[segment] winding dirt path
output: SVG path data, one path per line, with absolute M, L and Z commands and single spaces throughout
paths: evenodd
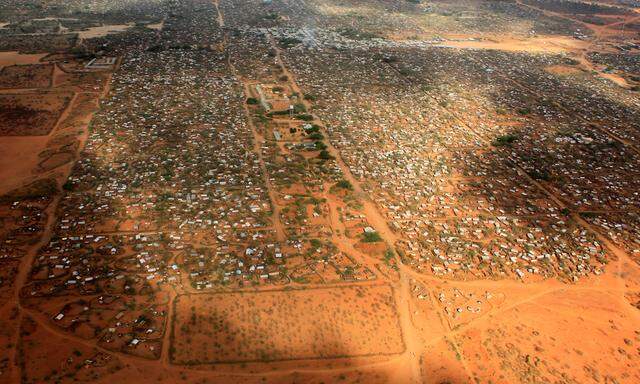
M 58 190 L 53 196 L 52 200 L 44 211 L 47 221 L 38 241 L 30 248 L 20 261 L 14 285 L 13 300 L 17 313 L 15 320 L 16 328 L 13 345 L 11 352 L 10 382 L 20 383 L 22 374 L 18 356 L 18 347 L 20 343 L 21 323 L 26 310 L 21 304 L 21 293 L 28 284 L 29 276 L 32 266 L 39 251 L 48 244 L 54 234 L 55 226 L 57 222 L 57 209 L 65 192 Z M 49 176 L 55 177 L 57 184 L 62 185 L 70 175 L 74 164 L 79 159 L 89 134 L 89 124 L 94 112 L 88 112 L 81 127 L 81 131 L 76 137 L 78 144 L 73 154 L 73 159 L 68 163 L 38 176 L 39 180 Z M 80 94 L 85 92 L 74 92 L 69 104 L 58 119 L 49 136 L 54 135 L 57 131 L 58 127 L 66 118 L 76 106 L 76 102 Z M 100 93 L 102 98 L 109 93 L 113 73 L 109 73 L 104 89 Z

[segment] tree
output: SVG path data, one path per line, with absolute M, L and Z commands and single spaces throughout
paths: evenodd
M 335 187 L 348 190 L 353 190 L 353 186 L 348 180 L 342 179 L 335 184 Z
M 319 158 L 323 160 L 329 160 L 333 159 L 333 157 L 328 151 L 324 150 L 322 150 L 319 155 Z

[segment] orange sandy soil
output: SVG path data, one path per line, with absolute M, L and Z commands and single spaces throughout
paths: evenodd
M 509 51 L 521 51 L 535 53 L 559 53 L 584 49 L 589 45 L 583 41 L 563 36 L 537 36 L 529 38 L 511 37 L 485 36 L 476 41 L 448 41 L 440 45 L 442 46 L 471 49 L 491 49 Z M 476 36 L 455 36 L 453 38 L 472 38 Z
M 309 290 L 264 291 L 256 293 L 181 295 L 170 304 L 174 309 L 163 338 L 162 353 L 159 359 L 139 357 L 103 348 L 99 343 L 63 331 L 49 318 L 34 316 L 24 307 L 20 316 L 21 336 L 16 335 L 16 305 L 11 299 L 0 303 L 0 382 L 44 383 L 48 382 L 137 383 L 373 383 L 640 383 L 640 313 L 636 307 L 640 296 L 640 267 L 621 254 L 618 260 L 610 262 L 605 274 L 568 285 L 554 280 L 525 283 L 513 281 L 449 281 L 420 274 L 398 263 L 399 272 L 383 284 L 334 287 Z M 460 48 L 475 48 L 583 53 L 582 42 L 554 37 L 540 37 L 524 40 L 507 38 L 500 41 L 458 42 Z M 370 222 L 388 242 L 393 243 L 394 237 L 371 202 L 364 201 L 364 209 Z M 22 377 L 16 377 L 10 362 L 16 356 Z M 564 75 L 571 71 L 566 68 L 548 68 L 551 73 Z M 375 269 L 366 255 L 359 255 L 365 265 Z M 26 159 L 25 171 L 37 164 Z M 60 171 L 59 181 L 69 173 L 66 168 Z M 273 362 L 251 362 L 266 357 Z M 348 173 L 358 193 L 361 189 Z M 532 48 L 532 40 L 541 44 Z M 330 153 L 339 155 L 331 146 Z M 204 366 L 203 361 L 215 362 Z
M 18 52 L 12 51 L 6 52 L 0 52 L 0 67 L 16 65 L 35 64 L 39 63 L 40 60 L 48 54 L 23 54 Z
M 71 93 L 63 93 L 65 99 L 71 99 L 60 113 L 56 120 L 50 122 L 49 132 L 41 135 L 21 136 L 21 131 L 12 131 L 10 136 L 0 136 L 0 175 L 3 181 L 0 185 L 0 194 L 4 193 L 29 183 L 43 176 L 42 170 L 55 171 L 62 165 L 67 164 L 74 158 L 75 153 L 66 152 L 62 160 L 59 154 L 55 157 L 56 138 L 60 131 L 72 125 L 82 130 L 90 120 L 93 110 L 92 105 L 88 103 L 81 104 L 75 102 Z M 61 97 L 57 93 L 43 100 L 58 101 Z M 82 135 L 73 134 L 75 138 L 71 138 L 71 142 L 83 139 Z M 46 131 L 46 127 L 31 127 L 35 131 L 40 130 L 42 134 Z M 54 173 L 54 177 L 62 180 L 60 173 Z M 27 94 L 21 97 L 29 97 Z
M 63 73 L 54 84 L 52 77 L 55 72 L 53 64 L 42 65 L 38 61 L 47 54 L 29 55 L 18 54 L 14 52 L 0 52 L 0 79 L 0 88 L 4 86 L 12 88 L 0 91 L 0 102 L 8 108 L 25 108 L 33 110 L 32 116 L 24 120 L 22 125 L 17 125 L 7 121 L 0 122 L 0 179 L 0 195 L 45 176 L 53 177 L 63 184 L 66 172 L 70 167 L 81 144 L 86 138 L 86 128 L 97 106 L 97 102 L 107 87 L 109 73 Z M 11 117 L 11 109 L 6 109 L 7 118 Z M 43 87 L 47 89 L 38 90 L 28 89 L 34 87 Z
M 52 65 L 35 65 L 47 54 L 27 55 L 10 52 L 0 52 L 0 67 L 5 67 L 3 84 L 11 88 L 0 91 L 4 106 L 12 109 L 16 106 L 30 108 L 43 112 L 44 117 L 34 116 L 24 127 L 14 121 L 0 127 L 3 131 L 0 140 L 0 196 L 40 180 L 53 180 L 53 185 L 61 185 L 69 175 L 73 163 L 87 135 L 87 126 L 97 106 L 97 101 L 106 89 L 107 82 L 103 81 L 97 85 L 93 84 L 80 95 L 82 76 L 67 75 L 78 80 L 73 84 L 57 87 L 51 81 Z M 74 343 L 69 340 L 56 336 L 56 329 L 49 324 L 44 327 L 38 326 L 21 308 L 17 298 L 18 293 L 16 288 L 23 285 L 36 251 L 50 235 L 50 223 L 41 235 L 43 239 L 33 245 L 25 256 L 15 251 L 16 260 L 1 260 L 0 287 L 0 383 L 30 382 L 35 383 L 64 382 L 71 377 L 88 381 L 96 380 L 121 368 L 115 357 L 111 361 L 99 347 L 89 345 L 85 342 Z M 6 215 L 1 222 L 10 223 L 20 223 L 20 210 L 15 210 Z M 58 199 L 43 210 L 44 218 L 51 218 Z M 5 115 L 12 118 L 11 111 L 5 108 Z M 35 86 L 47 88 L 40 90 L 28 89 Z M 19 336 L 17 330 L 20 325 L 21 331 Z
M 438 46 L 466 49 L 486 49 L 519 52 L 527 52 L 535 54 L 567 54 L 580 62 L 579 70 L 596 71 L 600 77 L 626 89 L 632 86 L 622 74 L 605 72 L 605 66 L 597 66 L 590 62 L 585 55 L 589 52 L 618 52 L 615 48 L 615 44 L 626 41 L 640 41 L 637 34 L 632 30 L 620 30 L 625 25 L 640 22 L 640 8 L 634 9 L 635 13 L 627 15 L 595 15 L 600 17 L 611 18 L 611 22 L 604 25 L 589 24 L 570 14 L 560 13 L 538 8 L 516 0 L 519 5 L 539 11 L 548 16 L 565 19 L 581 24 L 592 32 L 594 37 L 587 40 L 582 40 L 567 36 L 549 35 L 536 35 L 528 37 L 515 34 L 507 34 L 497 35 L 490 33 L 472 35 L 468 34 L 441 34 L 446 41 Z M 558 75 L 568 75 L 572 71 L 568 68 L 548 68 L 549 72 Z M 398 40 L 402 40 L 411 37 L 399 35 L 389 37 Z M 619 6 L 618 2 L 607 1 L 603 3 L 614 3 Z
M 0 72 L 0 88 L 44 88 L 50 86 L 52 75 L 54 68 L 53 64 L 31 64 L 27 65 L 5 66 Z
M 47 382 L 46 378 L 59 377 L 62 383 L 72 383 L 74 378 L 92 378 L 92 382 L 186 383 L 444 383 L 515 383 L 561 382 L 566 383 L 636 383 L 640 378 L 639 335 L 640 313 L 627 300 L 640 290 L 640 268 L 626 260 L 615 261 L 606 274 L 572 285 L 551 280 L 528 284 L 512 281 L 481 281 L 455 282 L 411 274 L 394 285 L 396 301 L 391 300 L 391 289 L 385 285 L 322 289 L 180 296 L 175 303 L 174 334 L 173 363 L 165 355 L 156 361 L 103 349 L 92 341 L 64 333 L 43 317 L 24 316 L 20 356 L 26 356 L 24 373 L 30 383 Z M 463 307 L 465 313 L 454 319 L 443 310 L 448 305 Z M 236 363 L 198 364 L 197 360 L 222 360 L 226 359 L 248 360 Z M 410 314 L 400 334 L 394 308 L 404 315 Z M 338 353 L 355 354 L 370 352 L 370 356 L 334 357 Z M 274 358 L 273 362 L 250 362 L 257 356 Z M 475 305 L 483 309 L 478 313 L 467 313 L 466 307 Z M 418 362 L 418 376 L 412 375 L 412 364 Z M 285 361 L 294 355 L 303 360 Z M 3 329 L 0 338 L 11 331 Z M 378 311 L 385 315 L 372 317 Z
M 349 356 L 388 355 L 402 353 L 404 347 L 396 313 L 393 292 L 389 286 L 359 286 L 324 289 L 272 291 L 259 293 L 240 293 L 180 296 L 176 303 L 172 343 L 175 351 L 172 360 L 177 363 L 190 364 L 224 362 L 300 360 Z
M 47 140 L 47 136 L 38 136 L 34 137 L 0 137 L 0 177 L 4 181 L 0 186 L 0 192 L 6 192 L 20 185 L 29 178 L 39 161 L 38 156 L 39 152 L 45 148 Z
M 566 76 L 576 74 L 581 72 L 581 70 L 580 69 L 573 66 L 565 65 L 554 65 L 546 68 L 544 69 L 548 72 L 552 74 L 562 76 Z
M 483 381 L 494 380 L 504 382 L 560 381 L 580 383 L 593 382 L 638 382 L 640 378 L 640 368 L 638 364 L 638 347 L 640 336 L 637 332 L 638 318 L 637 310 L 632 308 L 610 292 L 604 292 L 597 288 L 582 287 L 574 289 L 559 289 L 522 301 L 518 306 L 508 307 L 473 326 L 455 333 L 455 341 L 461 348 L 463 357 L 472 373 Z
M 619 86 L 625 88 L 629 87 L 629 85 L 626 80 L 622 77 L 618 75 L 611 73 L 602 73 L 598 74 L 603 78 L 609 80 L 613 82 Z
M 527 38 L 512 36 L 466 36 L 457 35 L 447 37 L 455 40 L 436 45 L 437 46 L 465 49 L 482 49 L 532 53 L 533 54 L 566 54 L 580 62 L 578 66 L 558 65 L 545 68 L 548 72 L 555 75 L 564 76 L 575 74 L 581 71 L 595 71 L 598 76 L 623 88 L 630 88 L 630 85 L 624 77 L 619 74 L 604 72 L 606 66 L 594 64 L 587 60 L 586 53 L 598 51 L 605 52 L 616 52 L 606 45 L 594 46 L 594 43 L 563 36 L 536 36 Z M 466 41 L 459 41 L 455 39 L 466 39 L 469 38 L 477 38 L 477 40 Z
M 68 107 L 73 94 L 66 92 L 60 93 L 36 93 L 4 94 L 0 95 L 0 135 L 5 136 L 28 136 L 45 135 L 52 130 L 64 111 Z

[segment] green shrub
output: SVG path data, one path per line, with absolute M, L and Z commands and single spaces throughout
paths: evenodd
M 333 159 L 333 157 L 329 152 L 325 150 L 321 150 L 321 151 L 318 157 L 323 160 L 328 160 Z
M 280 45 L 284 48 L 288 48 L 292 47 L 301 43 L 302 41 L 296 38 L 293 38 L 287 37 L 285 38 L 281 38 L 279 41 Z
M 316 124 L 314 124 L 309 128 L 305 128 L 305 131 L 308 133 L 318 132 L 320 130 L 320 126 Z
M 527 115 L 531 114 L 532 110 L 530 109 L 532 108 L 526 107 L 522 108 L 519 108 L 518 111 L 519 114 L 524 116 Z
M 348 180 L 342 179 L 335 184 L 335 187 L 343 189 L 352 190 L 353 190 L 353 186 Z
M 549 171 L 545 170 L 535 170 L 528 172 L 529 176 L 536 180 L 540 180 L 549 181 L 551 180 L 551 175 Z
M 512 134 L 508 134 L 506 135 L 500 136 L 496 138 L 492 144 L 493 145 L 497 147 L 499 146 L 503 146 L 512 144 L 518 137 L 516 135 Z
M 263 17 L 266 19 L 269 20 L 277 20 L 279 17 L 280 16 L 276 13 L 269 13 Z
M 306 114 L 300 114 L 302 115 L 297 115 L 296 118 L 300 120 L 307 121 L 312 121 L 314 119 L 312 115 Z
M 380 235 L 376 232 L 375 231 L 373 232 L 366 232 L 363 234 L 363 238 L 362 241 L 367 243 L 378 242 L 382 241 L 382 239 Z

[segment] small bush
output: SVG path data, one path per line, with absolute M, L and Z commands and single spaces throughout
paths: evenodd
M 378 242 L 382 241 L 382 239 L 380 235 L 376 232 L 375 231 L 373 232 L 365 232 L 363 235 L 363 239 L 362 241 L 366 243 Z
M 329 160 L 333 159 L 333 157 L 328 151 L 324 150 L 322 150 L 319 155 L 318 157 L 323 160 Z
M 529 172 L 528 173 L 529 176 L 536 180 L 540 180 L 549 181 L 551 180 L 551 174 L 546 170 L 534 170 Z
M 269 13 L 263 17 L 266 19 L 269 20 L 277 20 L 279 17 L 280 16 L 276 13 Z
M 335 184 L 335 187 L 343 189 L 352 190 L 353 190 L 353 186 L 348 180 L 342 179 Z
M 300 120 L 307 121 L 312 121 L 314 119 L 312 115 L 306 114 L 300 114 L 302 115 L 297 115 L 296 118 Z
M 302 41 L 296 38 L 290 38 L 286 37 L 288 38 L 281 38 L 279 41 L 280 45 L 284 48 L 288 48 L 292 47 L 301 43 Z
M 492 144 L 493 145 L 498 147 L 499 146 L 503 146 L 512 144 L 517 138 L 517 136 L 512 134 L 507 134 L 509 135 L 500 136 L 496 138 Z
M 343 179 L 339 181 L 335 184 L 336 188 L 349 189 L 347 190 L 353 191 L 353 184 L 348 180 Z
M 522 108 L 518 109 L 518 113 L 521 115 L 525 116 L 531 114 L 532 111 L 531 108 L 527 107 Z
M 580 62 L 579 61 L 572 58 L 567 58 L 563 61 L 568 65 L 572 65 L 574 66 L 580 64 Z
M 309 128 L 305 128 L 305 130 L 307 133 L 311 133 L 318 132 L 320 130 L 320 126 L 316 124 L 314 124 Z

